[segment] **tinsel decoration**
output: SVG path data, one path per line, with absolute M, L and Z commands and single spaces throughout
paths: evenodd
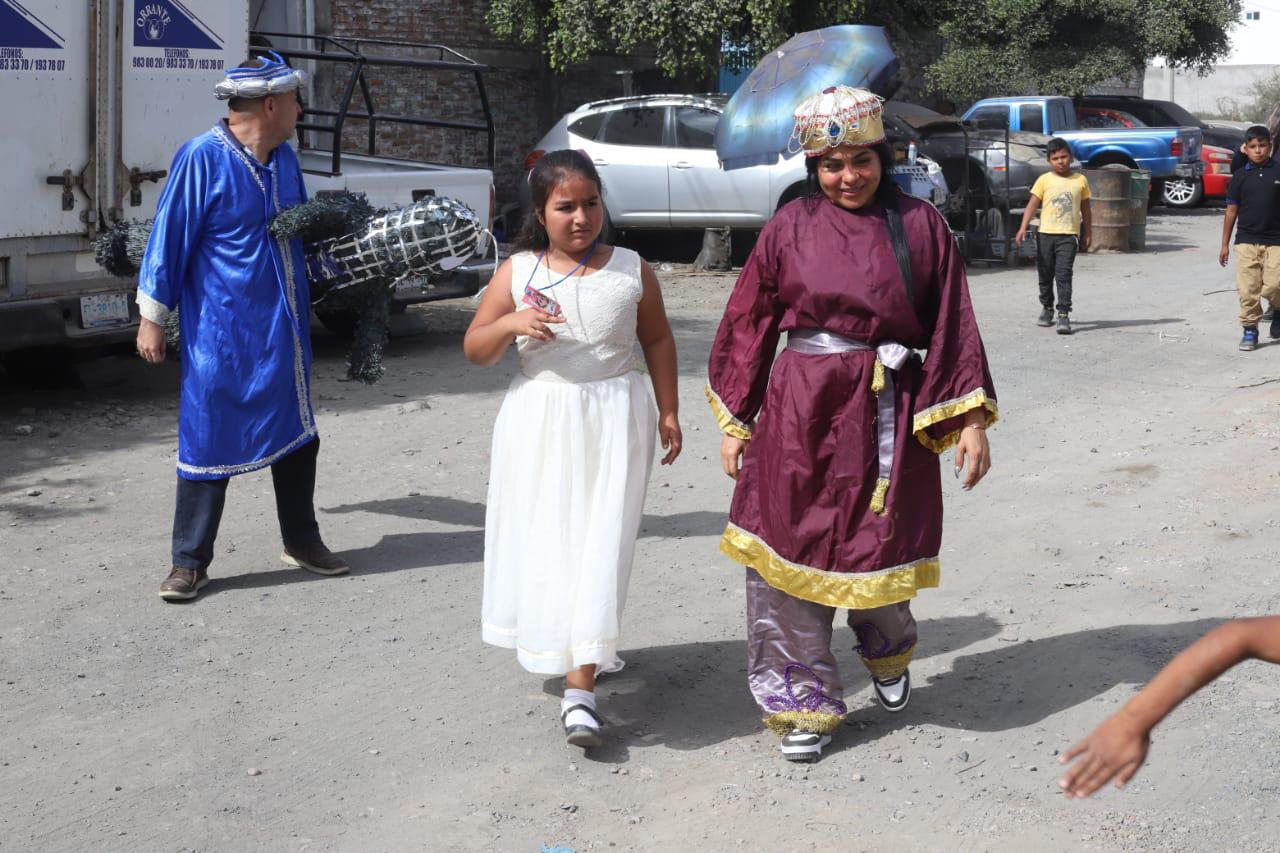
M 372 384 L 384 374 L 382 356 L 387 342 L 392 293 L 397 282 L 411 275 L 436 277 L 447 269 L 451 259 L 457 264 L 475 254 L 484 230 L 474 213 L 464 205 L 449 198 L 432 197 L 405 207 L 379 211 L 370 206 L 364 195 L 344 191 L 326 194 L 274 216 L 268 228 L 276 239 L 302 238 L 306 245 L 307 271 L 313 305 L 319 313 L 352 313 L 356 319 L 354 339 L 347 360 L 348 378 Z M 150 221 L 113 224 L 95 243 L 95 256 L 99 264 L 116 276 L 136 276 L 152 225 Z M 176 347 L 176 321 L 165 329 L 171 345 Z

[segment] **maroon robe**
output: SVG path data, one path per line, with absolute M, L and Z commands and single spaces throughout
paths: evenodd
M 910 249 L 915 306 L 909 302 L 881 206 L 875 203 L 851 212 L 823 199 L 801 199 L 782 208 L 762 232 L 730 298 L 711 353 L 707 396 L 724 432 L 750 439 L 720 548 L 733 559 L 754 569 L 771 585 L 797 597 L 832 606 L 866 609 L 911 599 L 919 588 L 937 586 L 943 510 L 937 455 L 957 442 L 966 411 L 983 406 L 988 424 L 997 418 L 996 396 L 970 300 L 962 258 L 946 222 L 929 203 L 903 196 L 899 203 Z M 874 350 L 809 356 L 785 349 L 774 357 L 782 331 L 817 328 L 875 345 L 891 341 L 928 353 L 923 362 L 916 354 L 895 374 L 896 426 L 893 461 L 882 513 L 872 510 L 878 477 L 877 402 L 872 386 L 877 358 Z

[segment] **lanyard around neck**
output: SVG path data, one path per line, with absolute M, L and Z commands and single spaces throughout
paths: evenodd
M 567 280 L 584 267 L 588 260 L 594 256 L 598 244 L 594 240 L 588 252 L 571 271 L 556 281 L 543 287 L 534 287 L 539 293 L 549 289 Z M 544 249 L 539 255 L 525 287 L 532 287 L 532 280 L 548 251 Z M 548 277 L 550 277 L 550 268 L 548 262 Z

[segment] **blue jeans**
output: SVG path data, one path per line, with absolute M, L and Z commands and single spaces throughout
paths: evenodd
M 181 569 L 205 570 L 213 560 L 214 545 L 223 511 L 229 478 L 210 480 L 190 480 L 178 476 L 172 542 L 172 565 Z M 302 549 L 321 540 L 313 504 L 319 438 L 317 438 L 273 464 L 271 469 L 278 519 L 285 549 L 292 550 Z

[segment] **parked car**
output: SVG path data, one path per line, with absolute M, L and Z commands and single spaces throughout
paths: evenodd
M 1235 129 L 1225 128 L 1215 134 L 1214 139 L 1228 139 L 1231 149 L 1206 143 L 1200 148 L 1204 172 L 1200 178 L 1171 178 L 1164 181 L 1159 200 L 1170 207 L 1181 208 L 1195 207 L 1207 199 L 1225 199 L 1227 185 L 1230 180 L 1232 155 L 1243 141 L 1243 131 L 1239 131 L 1239 142 L 1235 137 Z M 1082 127 L 1098 128 L 1119 127 L 1133 128 L 1146 126 L 1142 120 L 1128 111 L 1098 106 L 1077 106 L 1076 113 Z M 1148 117 L 1160 120 L 1171 120 L 1175 117 L 1148 112 Z
M 1077 112 L 1081 108 L 1117 110 L 1141 121 L 1141 126 L 1156 127 L 1170 127 L 1191 126 L 1201 128 L 1203 144 L 1235 150 L 1243 143 L 1244 127 L 1236 127 L 1220 122 L 1205 122 L 1175 102 L 1140 98 L 1133 96 L 1108 95 L 1104 96 L 1087 96 L 1076 99 Z
M 1018 131 L 1028 130 L 1050 134 L 1066 141 L 1075 157 L 1090 169 L 1116 164 L 1149 170 L 1157 193 L 1162 192 L 1165 180 L 1181 178 L 1198 179 L 1204 171 L 1200 156 L 1203 134 L 1198 122 L 1185 125 L 1160 127 L 1081 129 L 1072 100 L 1064 97 L 1028 96 L 984 99 L 977 102 L 964 114 L 963 119 L 977 128 Z M 1088 103 L 1081 106 L 1096 106 L 1128 112 L 1140 118 L 1141 99 L 1122 99 L 1120 103 Z
M 780 158 L 775 164 L 723 171 L 714 148 L 715 130 L 729 96 L 672 94 L 635 96 L 588 102 L 562 117 L 540 140 L 524 160 L 528 171 L 547 150 L 578 149 L 589 155 L 599 171 L 605 188 L 606 236 L 614 229 L 661 229 L 723 227 L 759 230 L 779 207 L 804 193 L 806 175 L 803 157 Z M 940 166 L 924 156 L 915 164 L 905 163 L 906 151 L 897 178 L 910 192 L 942 205 L 948 190 Z M 526 211 L 530 204 L 527 182 L 521 182 L 521 208 Z
M 959 195 L 967 173 L 971 207 L 979 209 L 1002 208 L 1007 211 L 1025 207 L 1030 195 L 1030 188 L 1040 175 L 1050 170 L 1046 150 L 1050 135 L 1015 131 L 1009 135 L 1009 148 L 1006 156 L 1003 131 L 985 130 L 968 131 L 958 117 L 944 115 L 918 105 L 890 100 L 884 104 L 886 132 L 894 142 L 915 142 L 921 151 L 940 164 L 951 194 L 949 203 L 954 207 L 964 203 Z

